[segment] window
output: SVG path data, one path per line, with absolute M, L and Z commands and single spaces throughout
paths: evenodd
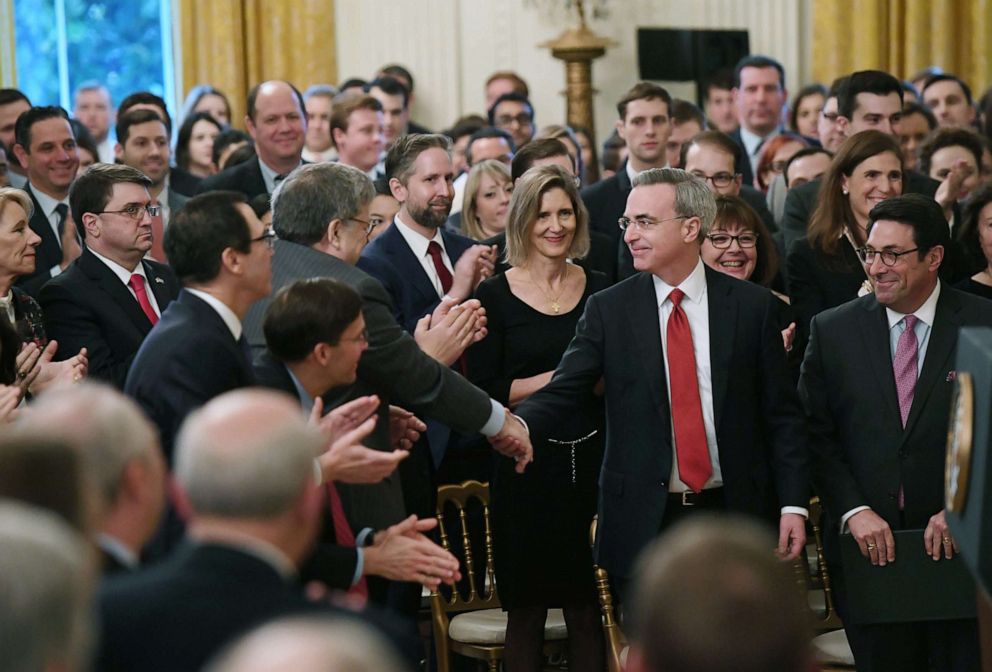
M 80 83 L 98 81 L 109 89 L 114 107 L 127 94 L 140 90 L 148 90 L 161 96 L 171 104 L 174 99 L 174 84 L 171 39 L 171 0 L 14 0 L 18 86 L 34 104 L 60 104 L 71 112 L 73 92 Z

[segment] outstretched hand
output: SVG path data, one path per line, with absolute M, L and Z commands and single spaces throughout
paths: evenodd
M 499 433 L 489 438 L 490 443 L 496 451 L 516 461 L 515 469 L 517 473 L 523 473 L 529 463 L 533 461 L 533 449 L 527 429 L 520 420 L 505 408 L 505 417 L 503 426 Z

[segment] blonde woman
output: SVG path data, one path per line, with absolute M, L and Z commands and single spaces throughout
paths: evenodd
M 486 240 L 501 233 L 506 230 L 510 199 L 513 189 L 509 168 L 499 161 L 490 159 L 480 162 L 472 167 L 466 182 L 465 198 L 461 215 L 462 234 L 477 241 Z

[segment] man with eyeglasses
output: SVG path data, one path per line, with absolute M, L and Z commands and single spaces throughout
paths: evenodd
M 527 97 L 519 93 L 511 92 L 500 96 L 491 107 L 488 112 L 489 122 L 491 126 L 504 130 L 511 134 L 516 149 L 518 150 L 533 138 L 536 130 L 533 106 Z
M 96 164 L 74 181 L 69 197 L 72 212 L 87 245 L 81 255 L 66 271 L 50 281 L 42 289 L 38 298 L 44 311 L 48 336 L 59 343 L 59 354 L 77 352 L 85 346 L 89 354 L 89 375 L 122 389 L 131 363 L 141 344 L 168 305 L 179 294 L 179 285 L 170 267 L 145 257 L 153 245 L 152 219 L 160 213 L 150 193 L 152 180 L 135 168 L 118 164 Z
M 874 292 L 813 317 L 799 387 L 809 418 L 814 487 L 824 503 L 827 558 L 836 601 L 859 670 L 979 670 L 977 627 L 974 620 L 860 625 L 848 610 L 847 590 L 869 590 L 864 586 L 848 586 L 839 561 L 839 533 L 851 532 L 866 562 L 880 567 L 921 551 L 937 562 L 958 552 L 945 520 L 943 474 L 958 332 L 963 326 L 992 326 L 992 303 L 954 289 L 937 277 L 951 239 L 941 207 L 930 197 L 907 193 L 876 204 L 869 215 L 867 244 L 859 252 Z M 924 529 L 922 548 L 907 545 L 896 552 L 892 531 Z M 915 585 L 905 585 L 906 599 L 913 599 Z M 934 669 L 927 664 L 936 659 L 943 662 Z

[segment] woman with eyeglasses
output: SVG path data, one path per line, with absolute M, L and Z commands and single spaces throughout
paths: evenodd
M 20 276 L 31 274 L 35 270 L 36 250 L 42 239 L 28 226 L 33 207 L 30 196 L 22 190 L 6 187 L 0 189 L 0 422 L 11 415 L 13 408 L 28 394 L 37 394 L 54 385 L 78 381 L 86 375 L 88 363 L 85 350 L 62 362 L 52 362 L 58 343 L 47 340 L 42 309 L 34 299 L 13 284 Z
M 806 238 L 795 241 L 788 254 L 787 261 L 789 292 L 797 317 L 801 337 L 805 334 L 813 317 L 824 310 L 839 305 L 871 291 L 871 284 L 856 251 L 866 244 L 869 211 L 879 202 L 902 194 L 905 168 L 899 144 L 892 136 L 874 129 L 852 135 L 839 148 L 829 168 L 821 180 L 816 207 L 810 219 Z
M 563 607 L 568 633 L 570 670 L 604 670 L 602 629 L 593 580 L 588 528 L 595 512 L 598 474 L 603 452 L 602 403 L 590 395 L 587 412 L 568 420 L 554 440 L 535 446 L 536 459 L 523 474 L 516 473 L 514 460 L 498 456 L 491 488 L 497 588 L 502 606 L 508 613 L 504 661 L 507 670 L 536 672 L 542 668 L 545 622 L 549 608 Z M 573 336 L 589 295 L 609 286 L 604 275 L 582 269 L 569 260 L 583 257 L 589 250 L 588 216 L 571 173 L 554 164 L 529 169 L 517 182 L 511 200 L 505 252 L 510 269 L 479 284 L 476 295 L 487 312 L 488 336 L 467 351 L 469 376 L 493 398 L 513 408 L 547 384 Z

